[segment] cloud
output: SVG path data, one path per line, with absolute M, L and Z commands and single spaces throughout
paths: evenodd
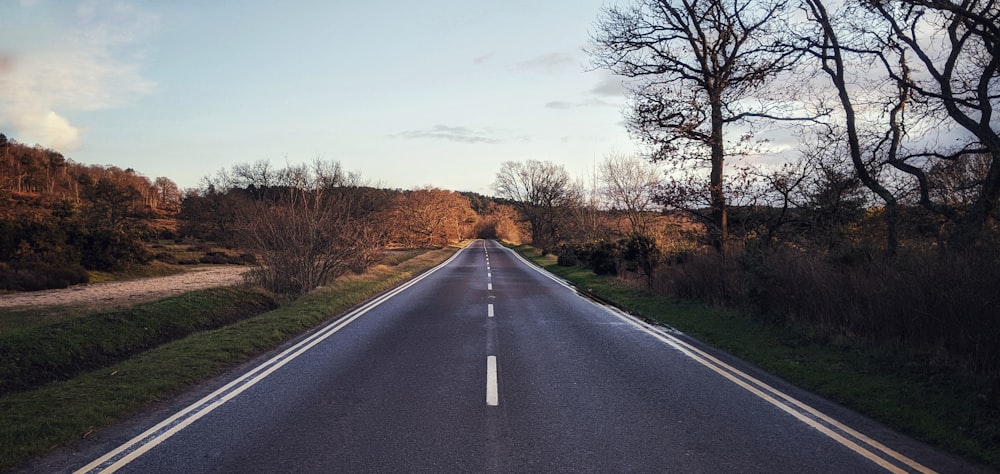
M 477 65 L 484 64 L 491 61 L 495 54 L 491 52 L 486 54 L 479 56 L 473 59 L 473 63 Z
M 570 102 L 563 100 L 554 100 L 545 104 L 545 108 L 549 109 L 564 110 L 575 109 L 581 107 L 618 107 L 618 104 L 610 102 L 595 97 L 591 97 L 575 102 Z
M 483 143 L 488 144 L 500 143 L 502 140 L 490 136 L 490 131 L 479 131 L 470 129 L 466 127 L 457 127 L 442 125 L 437 125 L 429 129 L 405 131 L 392 135 L 393 138 L 412 139 L 438 139 L 462 143 L 477 144 Z
M 594 87 L 581 94 L 581 99 L 576 101 L 558 100 L 554 100 L 545 104 L 546 108 L 558 110 L 567 110 L 585 107 L 620 107 L 621 100 L 625 95 L 625 90 L 619 78 L 610 74 L 605 74 Z
M 98 110 L 125 106 L 140 96 L 151 93 L 156 83 L 140 74 L 141 57 L 134 48 L 157 23 L 157 17 L 125 2 L 85 1 L 77 3 L 71 14 L 56 20 L 52 30 L 27 38 L 12 51 L 0 52 L 0 109 L 0 127 L 11 127 L 19 141 L 39 144 L 65 152 L 74 151 L 79 145 L 81 131 L 66 117 L 74 112 Z M 23 9 L 32 7 L 25 1 Z
M 547 108 L 563 110 L 574 108 L 578 105 L 569 102 L 563 101 L 551 101 L 545 104 L 546 109 Z
M 579 65 L 574 55 L 567 53 L 549 53 L 526 60 L 515 63 L 511 66 L 516 71 L 546 74 L 557 74 L 572 70 L 577 69 Z
M 75 149 L 79 139 L 79 129 L 71 125 L 67 119 L 52 111 L 39 115 L 26 115 L 19 117 L 15 124 L 18 130 L 26 131 L 28 135 L 36 137 L 36 142 L 43 143 L 48 147 L 58 150 Z
M 594 88 L 590 90 L 591 93 L 599 96 L 614 97 L 623 97 L 626 91 L 621 81 L 621 79 L 613 75 L 605 75 Z
M 551 101 L 545 104 L 545 107 L 558 110 L 565 110 L 583 107 L 617 107 L 617 105 L 597 98 L 590 98 L 577 102 L 559 101 Z

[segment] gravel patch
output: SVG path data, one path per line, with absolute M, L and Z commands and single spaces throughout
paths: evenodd
M 234 285 L 242 282 L 244 273 L 249 270 L 247 266 L 222 265 L 216 266 L 194 268 L 181 274 L 125 281 L 77 285 L 65 289 L 61 289 L 0 295 L 0 308 L 26 306 L 49 306 L 84 303 L 104 303 L 139 302 L 162 298 L 193 290 Z

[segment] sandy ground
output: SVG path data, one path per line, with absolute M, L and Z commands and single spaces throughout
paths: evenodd
M 245 266 L 221 266 L 199 267 L 181 274 L 127 281 L 78 285 L 63 289 L 0 295 L 0 307 L 33 306 L 48 306 L 84 303 L 126 303 L 152 300 L 198 289 L 233 285 L 242 282 L 242 274 L 249 269 Z

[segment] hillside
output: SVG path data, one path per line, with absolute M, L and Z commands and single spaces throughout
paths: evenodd
M 152 180 L 131 169 L 79 164 L 50 149 L 22 144 L 0 133 L 0 290 L 32 290 L 61 287 L 87 281 L 87 270 L 116 270 L 137 263 L 147 262 L 151 258 L 142 241 L 156 235 L 170 236 L 177 230 L 176 217 L 180 209 L 180 193 L 176 184 L 164 176 Z

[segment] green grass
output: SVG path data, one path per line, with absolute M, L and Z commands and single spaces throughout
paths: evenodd
M 315 326 L 443 261 L 453 253 L 454 248 L 426 252 L 390 266 L 378 265 L 362 275 L 350 275 L 274 310 L 221 328 L 198 332 L 147 351 L 117 364 L 88 372 L 69 380 L 54 382 L 33 390 L 0 397 L 0 470 L 9 469 L 56 446 L 88 435 L 99 428 L 138 411 L 148 404 L 165 399 L 207 378 L 217 375 L 241 362 L 272 349 Z
M 751 363 L 798 386 L 826 397 L 878 420 L 900 431 L 959 455 L 1000 469 L 1000 409 L 985 402 L 989 388 L 962 374 L 947 373 L 907 356 L 905 351 L 855 340 L 831 340 L 819 337 L 807 327 L 776 326 L 743 315 L 731 309 L 717 308 L 656 295 L 612 277 L 598 276 L 583 267 L 559 267 L 552 255 L 541 257 L 538 251 L 527 245 L 513 248 L 549 271 L 572 282 L 578 287 L 633 314 L 668 325 Z
M 67 379 L 87 370 L 105 366 L 169 341 L 178 339 L 194 332 L 220 327 L 274 308 L 276 304 L 271 298 L 257 291 L 234 288 L 215 288 L 195 291 L 133 307 L 96 312 L 56 323 L 0 334 L 0 394 L 26 390 L 56 380 Z
M 75 305 L 64 305 L 35 308 L 30 307 L 0 308 L 0 334 L 54 323 L 74 318 L 91 312 L 95 306 L 88 304 L 77 304 Z

